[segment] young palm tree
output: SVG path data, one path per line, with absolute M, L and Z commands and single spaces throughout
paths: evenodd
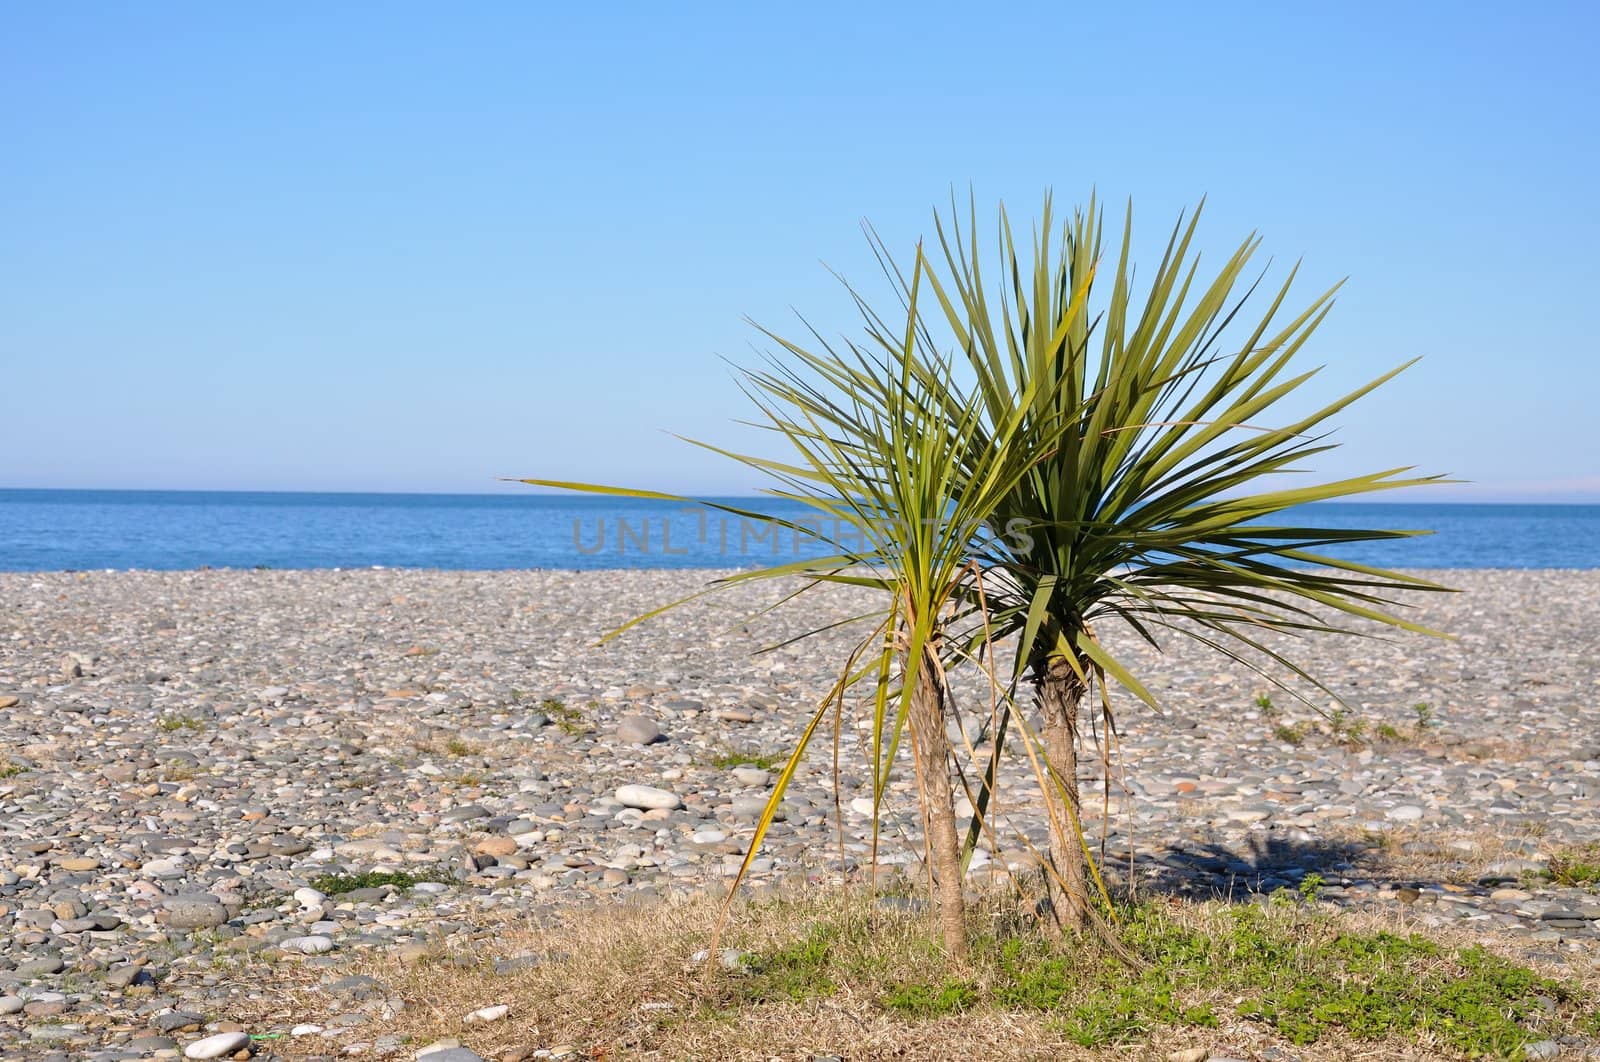
M 1285 375 L 1289 364 L 1327 313 L 1331 291 L 1276 328 L 1289 282 L 1236 342 L 1226 342 L 1256 284 L 1234 295 L 1257 241 L 1252 236 L 1203 287 L 1189 251 L 1197 219 L 1179 223 L 1143 302 L 1135 306 L 1129 258 L 1130 219 L 1104 308 L 1089 316 L 1102 245 L 1094 203 L 1056 234 L 1048 197 L 1029 263 L 1019 259 L 1003 209 L 1000 215 L 1001 285 L 992 292 L 981 274 L 972 211 L 966 232 L 936 216 L 944 266 L 937 268 L 918 246 L 911 270 L 902 273 L 874 235 L 887 275 L 899 284 L 905 324 L 895 327 L 858 297 L 867 338 L 834 347 L 812 332 L 811 349 L 766 332 L 783 353 L 768 370 L 743 374 L 746 393 L 792 455 L 786 462 L 720 451 L 776 480 L 771 496 L 806 504 L 829 526 L 851 525 L 864 545 L 823 558 L 740 573 L 712 586 L 777 577 L 869 587 L 883 594 L 869 631 L 842 665 L 839 681 L 806 725 L 778 779 L 745 857 L 748 868 L 813 735 L 855 682 L 874 682 L 871 761 L 876 809 L 903 734 L 909 736 L 919 785 L 930 868 L 949 954 L 965 951 L 961 850 L 954 811 L 946 668 L 1011 635 L 1020 643 L 1011 685 L 1028 676 L 1044 721 L 1038 736 L 1024 728 L 1025 747 L 1038 769 L 1052 836 L 1047 878 L 1061 923 L 1081 926 L 1090 913 L 1077 783 L 1078 724 L 1083 697 L 1096 690 L 1109 725 L 1108 677 L 1153 705 L 1149 691 L 1099 642 L 1099 628 L 1120 621 L 1155 646 L 1167 635 L 1192 638 L 1254 668 L 1258 657 L 1304 680 L 1316 680 L 1261 641 L 1262 632 L 1340 632 L 1326 610 L 1420 631 L 1393 613 L 1395 593 L 1441 588 L 1414 578 L 1322 556 L 1319 546 L 1397 537 L 1415 532 L 1325 530 L 1264 521 L 1300 504 L 1435 481 L 1396 470 L 1309 486 L 1262 488 L 1263 484 L 1329 448 L 1318 427 L 1392 373 L 1310 414 L 1261 424 L 1314 374 Z M 967 852 L 983 825 L 1012 713 L 1002 709 L 976 799 Z M 529 483 L 625 496 L 688 500 L 659 493 L 532 478 Z M 805 533 L 812 525 L 716 504 L 715 508 Z M 940 310 L 924 316 L 922 284 L 932 287 Z
M 871 763 L 874 781 L 874 826 L 902 734 L 909 737 L 921 801 L 927 856 L 947 952 L 956 957 L 966 950 L 962 862 L 951 774 L 959 769 L 946 733 L 946 625 L 965 611 L 975 547 L 999 502 L 1016 490 L 1037 445 L 1048 447 L 1067 427 L 1047 413 L 1025 415 L 1022 407 L 991 417 L 974 394 L 960 399 L 951 358 L 931 347 L 918 310 L 922 257 L 920 251 L 906 295 L 904 328 L 894 329 L 857 299 L 866 319 L 866 341 L 835 348 L 816 336 L 817 353 L 767 332 L 789 357 L 767 370 L 743 372 L 742 384 L 762 420 L 792 451 L 786 462 L 719 451 L 773 478 L 772 497 L 803 503 L 818 515 L 813 526 L 707 502 L 742 518 L 768 520 L 799 533 L 820 527 L 849 527 L 861 545 L 826 557 L 738 573 L 713 585 L 728 586 L 754 579 L 800 577 L 805 590 L 828 582 L 869 587 L 884 594 L 871 631 L 843 664 L 839 681 L 813 715 L 781 771 L 746 854 L 745 868 L 758 850 L 800 760 L 830 707 L 841 706 L 847 689 L 862 679 L 874 681 Z M 689 500 L 661 493 L 530 478 L 530 484 L 633 497 Z M 1039 383 L 1019 382 L 1018 398 L 1029 403 Z
M 1314 375 L 1289 366 L 1331 308 L 1332 289 L 1289 318 L 1283 312 L 1294 271 L 1261 310 L 1245 315 L 1260 279 L 1241 284 L 1258 239 L 1247 238 L 1214 276 L 1204 279 L 1190 250 L 1200 211 L 1176 226 L 1147 292 L 1137 299 L 1132 285 L 1130 208 L 1108 294 L 1092 319 L 1083 309 L 1101 266 L 1101 221 L 1094 203 L 1056 231 L 1048 195 L 1027 262 L 1019 257 L 1003 207 L 999 214 L 999 284 L 991 286 L 981 272 L 973 209 L 964 232 L 956 213 L 937 219 L 943 269 L 919 264 L 975 377 L 971 389 L 993 424 L 1022 412 L 1026 425 L 1011 441 L 1031 451 L 1027 471 L 987 515 L 992 530 L 1027 525 L 1032 547 L 986 554 L 992 633 L 1020 635 L 1017 667 L 1031 680 L 1042 721 L 1042 747 L 1053 777 L 1051 897 L 1061 923 L 1080 927 L 1088 914 L 1085 850 L 1078 822 L 1077 742 L 1083 698 L 1098 689 L 1107 727 L 1112 726 L 1107 676 L 1153 706 L 1153 697 L 1096 636 L 1107 624 L 1124 623 L 1152 646 L 1171 636 L 1193 639 L 1282 683 L 1271 666 L 1335 695 L 1261 640 L 1264 632 L 1340 633 L 1339 615 L 1421 632 L 1394 612 L 1399 592 L 1444 589 L 1419 579 L 1326 556 L 1321 547 L 1425 532 L 1297 527 L 1289 510 L 1299 505 L 1438 481 L 1403 468 L 1306 485 L 1280 483 L 1282 475 L 1329 449 L 1325 422 L 1406 366 L 1308 413 L 1279 413 Z M 954 407 L 970 400 L 960 392 L 946 399 Z

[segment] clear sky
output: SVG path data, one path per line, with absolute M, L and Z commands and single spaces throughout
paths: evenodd
M 1028 219 L 1048 185 L 1061 202 L 1132 197 L 1141 246 L 1158 246 L 1181 207 L 1209 196 L 1201 243 L 1215 261 L 1254 228 L 1280 266 L 1303 255 L 1306 298 L 1345 274 L 1351 280 L 1308 359 L 1327 363 L 1325 394 L 1421 353 L 1425 361 L 1340 421 L 1345 448 L 1322 464 L 1329 473 L 1410 463 L 1477 481 L 1437 498 L 1600 500 L 1600 358 L 1596 330 L 1600 81 L 1592 50 L 1600 25 L 1594 4 L 1092 5 L 855 4 L 10 4 L 0 23 L 0 486 L 480 491 L 504 475 L 559 475 L 703 492 L 749 487 L 747 475 L 662 433 L 738 442 L 743 403 L 718 355 L 749 358 L 748 316 L 785 328 L 795 307 L 828 332 L 853 327 L 850 310 L 821 261 L 871 285 L 874 269 L 857 225 L 869 217 L 893 246 L 909 249 L 953 186 Z

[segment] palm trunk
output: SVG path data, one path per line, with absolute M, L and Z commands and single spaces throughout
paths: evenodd
M 941 926 L 947 954 L 953 958 L 966 955 L 967 945 L 959 834 L 957 830 L 950 770 L 950 750 L 944 724 L 945 690 L 940 676 L 925 662 L 919 669 L 909 708 L 909 724 L 926 819 L 927 858 L 933 870 Z
M 1055 810 L 1059 828 L 1051 829 L 1050 860 L 1055 872 L 1046 874 L 1052 909 L 1058 926 L 1079 931 L 1086 927 L 1088 898 L 1086 865 L 1080 839 L 1073 822 L 1081 822 L 1077 769 L 1077 744 L 1079 707 L 1086 687 L 1066 660 L 1056 656 L 1036 673 L 1036 693 L 1043 721 L 1041 734 L 1049 760 L 1065 789 L 1065 802 Z M 1049 799 L 1060 800 L 1060 792 L 1053 787 Z M 1065 804 L 1070 802 L 1070 815 Z

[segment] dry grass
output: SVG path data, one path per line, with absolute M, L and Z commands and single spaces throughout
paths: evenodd
M 1400 881 L 1438 881 L 1461 885 L 1473 885 L 1496 864 L 1531 859 L 1556 847 L 1545 841 L 1545 832 L 1537 822 L 1499 826 L 1484 824 L 1470 829 L 1414 825 L 1392 825 L 1380 831 L 1336 826 L 1325 831 L 1329 840 L 1361 847 L 1358 862 L 1362 870 L 1381 879 Z
M 1106 974 L 1114 961 L 1102 946 L 1086 943 L 1069 952 L 1071 969 L 1088 971 L 1080 993 L 1073 976 L 1063 997 L 1044 1007 L 995 1005 L 991 996 L 997 966 L 980 960 L 952 970 L 945 965 L 922 916 L 871 902 L 858 892 L 822 888 L 789 897 L 742 901 L 733 912 L 721 944 L 748 955 L 752 971 L 705 975 L 705 964 L 690 960 L 710 942 L 721 912 L 720 899 L 705 897 L 642 908 L 626 905 L 565 911 L 544 924 L 532 919 L 510 920 L 472 941 L 419 956 L 387 953 L 361 955 L 332 970 L 308 965 L 273 970 L 278 993 L 270 1011 L 254 1016 L 258 1025 L 314 1020 L 331 1009 L 320 985 L 353 972 L 372 975 L 405 1000 L 406 1008 L 384 1028 L 362 1027 L 361 1039 L 392 1031 L 416 1046 L 454 1035 L 487 1058 L 524 1058 L 539 1048 L 573 1045 L 575 1058 L 714 1059 L 890 1059 L 1161 1058 L 1188 1047 L 1249 1058 L 1276 1044 L 1303 1060 L 1461 1058 L 1425 1033 L 1360 1042 L 1333 1028 L 1308 1045 L 1292 1046 L 1269 1026 L 1237 1016 L 1238 989 L 1181 988 L 1180 1006 L 1208 1008 L 1217 1025 L 1155 1023 L 1098 1047 L 1080 1047 L 1060 1018 L 1122 980 L 1137 980 L 1151 971 Z M 1294 955 L 1345 933 L 1413 932 L 1398 916 L 1318 913 L 1288 902 L 1263 912 L 1259 931 Z M 974 931 L 981 937 L 1050 952 L 1007 895 L 996 893 L 974 906 Z M 1239 907 L 1173 902 L 1161 905 L 1155 920 L 1220 940 L 1237 931 Z M 907 985 L 972 985 L 973 1003 L 959 1008 L 898 1009 L 890 1000 Z M 511 1007 L 507 1020 L 467 1025 L 468 1013 L 498 1003 Z M 1440 964 L 1450 964 L 1451 948 L 1489 941 L 1443 937 Z M 285 1058 L 300 1057 L 301 1044 L 285 1039 L 274 1045 Z M 805 949 L 824 932 L 827 956 L 819 959 Z M 1600 976 L 1592 970 L 1582 989 L 1600 999 Z M 327 1053 L 329 1042 L 312 1036 L 303 1054 Z M 537 960 L 500 974 L 496 961 Z M 1551 969 L 1543 974 L 1570 979 L 1571 971 Z

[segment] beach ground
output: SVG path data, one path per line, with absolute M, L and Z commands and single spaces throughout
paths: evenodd
M 704 585 L 708 572 L 441 572 L 368 570 L 0 574 L 0 1057 L 83 1059 L 163 1057 L 208 1037 L 254 1034 L 257 1057 L 414 1056 L 426 1039 L 453 1035 L 489 1056 L 560 1049 L 566 1030 L 517 1024 L 530 1005 L 480 979 L 480 995 L 418 974 L 440 955 L 512 981 L 550 957 L 550 926 L 581 912 L 630 917 L 685 952 L 736 869 L 779 762 L 860 633 L 849 628 L 759 651 L 860 612 L 866 598 L 830 589 L 760 616 L 765 594 L 749 587 L 707 599 L 596 648 L 606 629 Z M 1418 596 L 1413 616 L 1453 638 L 1274 640 L 1340 695 L 1347 708 L 1304 686 L 1308 707 L 1247 669 L 1183 644 L 1159 654 L 1120 631 L 1099 632 L 1146 679 L 1164 712 L 1117 696 L 1118 752 L 1107 789 L 1091 735 L 1083 780 L 1090 826 L 1116 888 L 1148 900 L 1253 904 L 1294 893 L 1323 915 L 1484 945 L 1577 985 L 1594 984 L 1600 947 L 1600 895 L 1571 870 L 1600 834 L 1600 572 L 1462 571 L 1433 574 L 1464 593 Z M 892 779 L 878 848 L 870 844 L 867 745 L 852 703 L 840 728 L 837 802 L 831 728 L 804 764 L 749 878 L 755 895 L 793 895 L 880 878 L 916 895 L 920 833 L 909 767 Z M 973 862 L 975 890 L 1025 888 L 1040 832 L 1025 761 L 1012 762 L 999 793 L 998 836 Z M 851 1055 L 839 1026 L 818 1022 L 814 1043 L 791 1015 L 772 1056 Z M 1284 1043 L 1223 1027 L 1208 1049 L 1256 1058 Z M 957 689 L 973 738 L 990 702 L 971 680 Z M 1022 1057 L 945 1037 L 932 1057 Z M 1187 1041 L 1160 1032 L 1142 1050 L 1180 1050 Z M 877 1021 L 884 1008 L 868 998 L 848 1021 Z M 684 911 L 678 935 L 662 931 L 659 911 Z M 503 1001 L 504 1017 L 467 1019 Z

